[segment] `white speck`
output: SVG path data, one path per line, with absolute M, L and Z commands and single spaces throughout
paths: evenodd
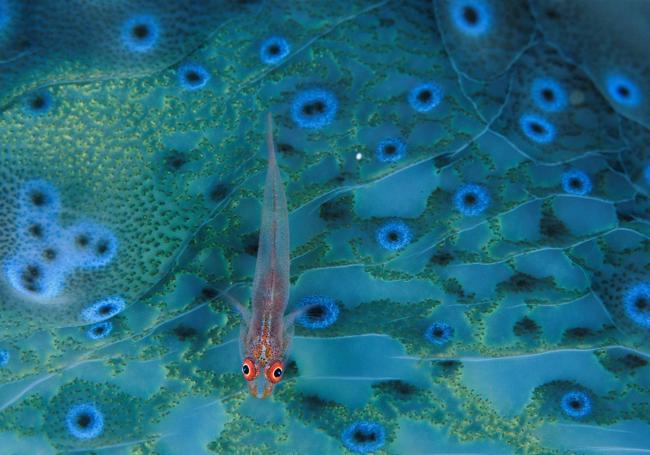
M 363 157 L 362 153 L 357 153 L 356 156 L 356 160 L 361 160 Z

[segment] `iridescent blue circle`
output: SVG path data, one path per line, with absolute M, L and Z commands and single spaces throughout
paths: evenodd
M 378 143 L 375 152 L 377 159 L 382 162 L 395 162 L 400 160 L 406 155 L 407 149 L 406 145 L 400 138 L 386 138 Z
M 110 321 L 103 321 L 92 325 L 89 327 L 86 333 L 87 337 L 92 340 L 96 340 L 101 339 L 107 336 L 112 332 L 113 326 Z
M 523 114 L 520 118 L 519 124 L 522 131 L 528 138 L 535 142 L 542 144 L 546 144 L 552 142 L 555 137 L 556 131 L 555 126 L 550 122 L 541 116 L 534 114 Z
M 91 322 L 99 322 L 110 318 L 123 311 L 126 306 L 126 302 L 120 297 L 108 297 L 103 299 L 102 299 L 85 308 L 81 312 L 81 317 L 84 321 Z
M 491 199 L 486 188 L 480 185 L 472 183 L 468 183 L 460 187 L 454 195 L 453 199 L 453 203 L 456 209 L 462 214 L 466 216 L 475 216 L 481 214 L 487 209 L 491 202 Z
M 563 189 L 566 193 L 578 195 L 586 195 L 590 193 L 592 189 L 592 184 L 590 178 L 584 171 L 573 169 L 562 174 L 561 180 Z
M 262 42 L 260 49 L 260 58 L 262 62 L 269 65 L 276 64 L 283 60 L 290 52 L 290 48 L 289 44 L 285 38 L 278 36 L 271 36 Z
M 332 122 L 338 109 L 338 102 L 335 96 L 329 91 L 319 88 L 305 90 L 297 94 L 292 103 L 291 110 L 291 115 L 292 119 L 297 126 L 308 129 L 320 129 Z
M 441 346 L 449 342 L 453 335 L 454 331 L 452 327 L 447 323 L 443 321 L 436 321 L 431 324 L 427 329 L 425 333 L 425 337 L 432 343 Z
M 160 36 L 160 28 L 158 20 L 155 16 L 148 14 L 137 14 L 130 17 L 122 24 L 121 35 L 122 44 L 130 51 L 138 53 L 145 53 L 150 51 L 155 48 Z
M 408 95 L 408 101 L 411 107 L 416 111 L 422 113 L 428 112 L 439 105 L 443 98 L 444 93 L 441 86 L 432 82 L 426 82 L 428 83 L 423 83 L 413 88 Z
M 645 328 L 650 329 L 650 282 L 643 282 L 635 285 L 626 292 L 623 299 L 623 305 L 626 315 L 637 324 Z
M 94 404 L 88 403 L 74 405 L 67 412 L 65 420 L 69 433 L 74 437 L 80 439 L 94 439 L 102 433 L 104 426 L 104 418 L 102 413 Z
M 373 452 L 381 448 L 385 443 L 385 428 L 380 424 L 375 422 L 363 421 L 358 421 L 347 427 L 343 432 L 341 437 L 344 445 L 351 451 L 357 453 L 368 453 Z
M 450 6 L 450 12 L 453 25 L 462 33 L 471 37 L 477 37 L 482 35 L 489 31 L 492 24 L 491 8 L 487 2 L 482 0 L 454 0 Z
M 642 97 L 639 87 L 627 76 L 620 74 L 611 74 L 606 79 L 605 83 L 607 92 L 609 96 L 614 102 L 627 107 L 635 107 L 639 105 Z
M 590 398 L 584 391 L 570 391 L 563 395 L 560 402 L 562 410 L 567 416 L 575 418 L 581 418 L 590 414 L 592 410 L 592 403 Z
M 178 79 L 179 83 L 183 89 L 190 91 L 198 90 L 206 86 L 211 77 L 209 72 L 200 64 L 190 62 L 182 65 L 178 68 Z
M 0 367 L 7 365 L 10 359 L 10 355 L 9 351 L 2 349 L 0 351 Z
M 302 313 L 296 320 L 303 326 L 310 329 L 322 329 L 330 326 L 338 319 L 339 313 L 339 309 L 334 299 L 326 296 L 316 295 L 312 295 L 301 298 L 298 304 L 301 307 L 311 307 L 311 309 Z
M 412 236 L 409 226 L 403 220 L 392 220 L 385 223 L 376 230 L 376 239 L 382 248 L 392 251 L 395 251 L 403 248 L 410 243 Z
M 537 107 L 546 112 L 559 112 L 566 108 L 568 104 L 568 98 L 566 92 L 559 82 L 551 78 L 537 78 L 532 82 L 531 93 L 532 99 Z

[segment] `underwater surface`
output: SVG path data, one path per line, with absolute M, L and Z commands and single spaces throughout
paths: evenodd
M 244 1 L 188 0 L 0 0 L 0 453 L 14 455 L 73 453 L 120 454 L 638 454 L 650 452 L 650 75 L 650 2 L 639 0 Z M 242 374 L 239 335 L 241 320 L 230 300 L 250 306 L 267 162 L 264 118 L 272 113 L 278 162 L 288 201 L 291 245 L 291 290 L 288 310 L 307 308 L 297 319 L 283 378 L 267 400 L 251 397 Z

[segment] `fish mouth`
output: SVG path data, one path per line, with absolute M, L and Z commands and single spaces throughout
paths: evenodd
M 261 399 L 265 399 L 269 397 L 272 393 L 273 389 L 273 384 L 267 383 L 266 384 L 262 383 L 260 388 L 256 382 L 257 381 L 248 382 L 248 386 L 250 394 L 255 398 Z

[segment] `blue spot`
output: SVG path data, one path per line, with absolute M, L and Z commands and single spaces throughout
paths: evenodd
M 88 322 L 97 322 L 109 319 L 122 311 L 126 305 L 125 301 L 120 297 L 109 297 L 100 300 L 82 310 L 81 315 L 82 319 Z
M 25 112 L 31 115 L 41 115 L 47 113 L 53 107 L 53 98 L 50 92 L 43 90 L 37 90 L 39 91 L 32 92 L 24 96 L 23 100 L 23 104 Z
M 385 442 L 385 429 L 381 424 L 373 422 L 364 421 L 360 421 L 354 423 L 346 428 L 342 434 L 343 443 L 350 451 L 358 453 L 369 453 L 377 450 L 383 446 Z
M 32 215 L 42 215 L 46 217 L 53 218 L 58 215 L 60 208 L 60 198 L 57 190 L 53 185 L 46 181 L 42 180 L 31 180 L 24 183 L 19 191 L 18 200 L 18 204 L 21 215 L 27 216 Z
M 393 251 L 401 249 L 411 242 L 412 235 L 409 226 L 404 222 L 400 220 L 393 220 L 385 223 L 376 230 L 376 239 L 382 248 Z
M 644 177 L 646 181 L 647 184 L 650 184 L 650 164 L 647 164 L 644 170 Z
M 302 326 L 311 329 L 322 329 L 331 326 L 337 319 L 339 315 L 339 308 L 333 299 L 329 297 L 316 295 L 303 297 L 299 302 L 300 307 L 310 306 L 311 308 L 303 313 L 297 320 Z
M 6 260 L 4 264 L 4 274 L 13 289 L 24 296 L 42 298 L 52 298 L 57 296 L 60 292 L 63 286 L 65 276 L 63 271 L 56 267 L 47 266 L 41 259 L 20 255 Z
M 323 89 L 311 89 L 300 92 L 294 99 L 291 108 L 291 115 L 295 124 L 302 128 L 313 129 L 319 129 L 331 123 L 333 120 L 338 108 L 338 101 L 332 93 Z
M 95 405 L 90 403 L 86 403 L 73 406 L 67 412 L 65 420 L 69 433 L 74 437 L 80 439 L 92 439 L 98 436 L 102 433 L 104 426 L 104 419 L 103 415 Z
M 490 204 L 491 199 L 486 189 L 482 186 L 471 183 L 460 187 L 455 194 L 453 199 L 453 203 L 456 209 L 462 214 L 466 216 L 475 216 L 480 214 L 485 211 Z
M 609 96 L 616 103 L 629 107 L 637 106 L 641 101 L 641 93 L 637 85 L 632 80 L 625 76 L 620 74 L 615 74 L 607 77 L 606 80 L 606 89 Z
M 424 83 L 417 86 L 410 91 L 408 95 L 408 101 L 412 108 L 418 112 L 424 113 L 429 111 L 439 105 L 443 97 L 443 89 L 437 83 Z
M 178 70 L 178 79 L 180 84 L 183 89 L 191 91 L 201 89 L 207 84 L 211 77 L 208 71 L 202 66 L 196 63 L 184 63 Z
M 382 162 L 394 162 L 403 158 L 406 154 L 407 148 L 405 143 L 400 138 L 388 138 L 381 141 L 377 146 L 375 152 L 377 159 Z
M 625 312 L 629 318 L 642 327 L 650 329 L 650 283 L 644 282 L 635 285 L 626 292 L 623 299 L 623 304 Z
M 102 225 L 92 222 L 82 222 L 69 227 L 66 231 L 64 237 L 65 245 L 71 256 L 70 260 L 80 267 L 85 268 L 97 268 L 107 265 L 114 257 L 118 248 L 118 242 L 115 236 L 109 229 Z
M 523 132 L 527 137 L 535 142 L 543 144 L 551 142 L 555 137 L 556 130 L 554 125 L 544 118 L 535 114 L 525 114 L 521 116 L 519 121 L 520 127 Z
M 0 351 L 0 367 L 7 365 L 8 361 L 9 363 L 10 356 L 9 351 L 3 349 L 1 350 Z
M 562 396 L 560 404 L 563 412 L 570 417 L 579 418 L 587 416 L 592 411 L 592 403 L 590 397 L 585 392 L 579 391 L 571 391 Z
M 433 323 L 426 329 L 425 336 L 431 343 L 438 345 L 443 345 L 449 342 L 452 337 L 454 333 L 453 329 L 450 325 L 445 322 L 437 321 Z
M 277 36 L 273 36 L 266 39 L 262 44 L 260 50 L 260 58 L 262 62 L 269 65 L 278 63 L 284 59 L 290 52 L 290 46 L 285 38 Z
M 455 0 L 450 7 L 451 19 L 456 28 L 462 33 L 472 37 L 476 37 L 484 34 L 489 30 L 492 21 L 490 9 L 486 1 L 476 0 Z
M 570 170 L 564 173 L 561 178 L 563 190 L 567 193 L 578 195 L 586 195 L 590 193 L 592 189 L 592 184 L 588 175 L 583 171 L 573 169 L 575 170 Z
M 89 339 L 96 340 L 101 339 L 107 336 L 112 332 L 113 326 L 110 321 L 103 321 L 90 326 L 86 333 L 86 334 Z
M 122 44 L 130 51 L 140 53 L 144 53 L 153 49 L 157 43 L 160 35 L 160 28 L 157 20 L 154 16 L 146 14 L 137 14 L 129 18 L 122 24 L 121 35 Z
M 556 80 L 549 78 L 538 78 L 533 81 L 532 86 L 531 95 L 535 105 L 544 111 L 549 112 L 557 112 L 561 111 L 567 106 L 568 102 L 567 94 L 561 85 Z

